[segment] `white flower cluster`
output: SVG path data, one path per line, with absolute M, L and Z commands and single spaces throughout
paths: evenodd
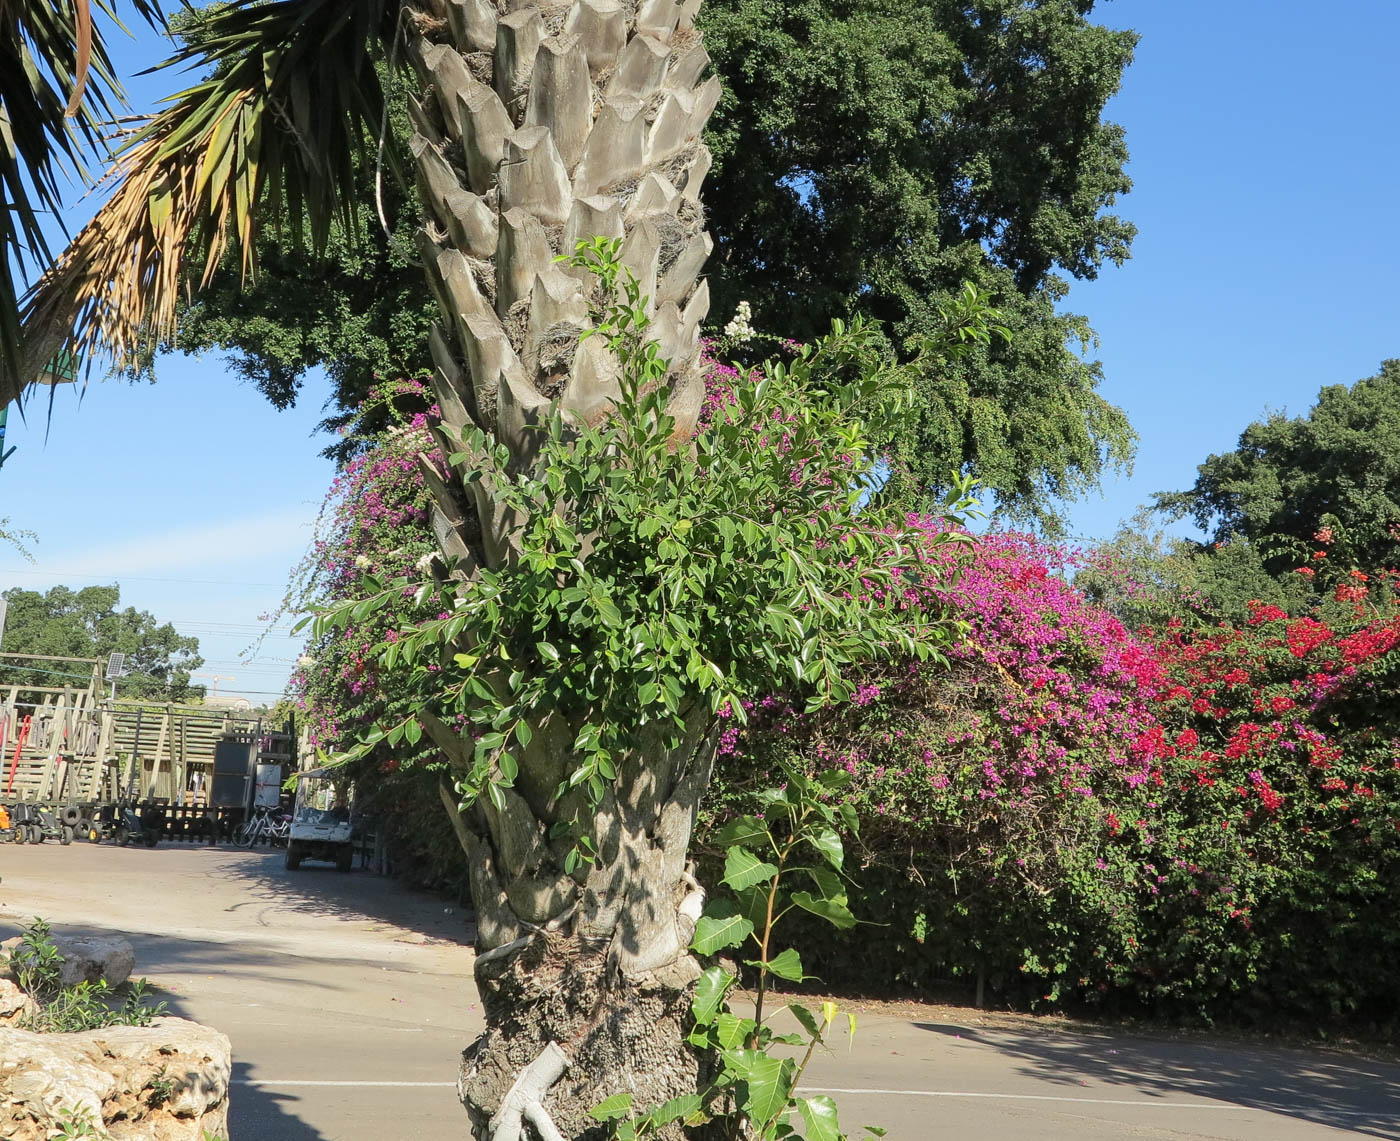
M 298 667 L 305 669 L 309 668 L 315 665 L 315 659 L 309 655 L 301 655 L 297 660 Z
M 415 569 L 422 574 L 427 574 L 432 570 L 433 562 L 435 557 L 433 553 L 427 553 L 420 557 L 414 564 Z
M 738 303 L 736 313 L 732 320 L 725 326 L 724 335 L 733 340 L 740 342 L 745 342 L 754 338 L 757 334 L 751 323 L 752 316 L 750 303 L 744 299 Z
M 373 563 L 367 555 L 361 554 L 355 557 L 354 562 L 355 566 L 360 569 L 365 570 L 369 569 Z

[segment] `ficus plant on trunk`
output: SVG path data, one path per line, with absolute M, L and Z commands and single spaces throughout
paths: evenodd
M 211 12 L 175 60 L 209 71 L 119 145 L 109 196 L 24 303 L 24 368 L 0 373 L 0 401 L 18 394 L 59 350 L 131 360 L 169 334 L 180 289 L 214 275 L 230 252 L 253 274 L 256 227 L 285 220 L 322 241 L 335 212 L 355 209 L 354 146 L 383 138 L 387 122 L 375 61 L 407 76 L 414 170 L 425 205 L 418 252 L 443 318 L 431 336 L 439 454 L 421 456 L 440 556 L 434 581 L 417 588 L 434 614 L 385 651 L 384 667 L 409 671 L 421 695 L 422 715 L 384 733 L 429 734 L 455 764 L 442 798 L 470 860 L 479 921 L 477 971 L 489 1028 L 467 1055 L 460 1090 L 479 1138 L 590 1136 L 602 1128 L 587 1110 L 615 1091 L 654 1105 L 696 1088 L 707 1059 L 686 1041 L 697 965 L 688 948 L 703 893 L 686 866 L 686 845 L 723 716 L 742 717 L 744 697 L 784 687 L 822 701 L 844 698 L 862 661 L 892 652 L 937 654 L 954 625 L 900 608 L 899 571 L 917 561 L 900 517 L 874 506 L 855 518 L 862 474 L 893 436 L 915 374 L 969 338 L 986 337 L 990 312 L 974 291 L 948 319 L 948 343 L 901 367 L 887 364 L 858 325 L 766 372 L 703 430 L 699 335 L 708 293 L 698 276 L 710 248 L 698 194 L 710 159 L 699 135 L 720 94 L 693 22 L 699 0 L 494 4 L 486 0 L 238 0 Z M 322 620 L 351 621 L 377 604 L 371 596 Z
M 765 370 L 697 432 L 683 431 L 672 411 L 671 368 L 655 339 L 640 284 L 618 258 L 617 238 L 585 242 L 569 265 L 591 272 L 599 304 L 581 342 L 616 359 L 618 385 L 607 416 L 590 426 L 556 405 L 533 435 L 537 451 L 528 464 L 478 426 L 446 450 L 438 486 L 467 485 L 502 519 L 502 555 L 496 566 L 448 556 L 431 583 L 366 581 L 367 597 L 335 605 L 318 616 L 318 634 L 364 621 L 414 591 L 422 611 L 381 648 L 380 671 L 396 670 L 415 695 L 416 714 L 367 734 L 361 749 L 418 743 L 427 733 L 453 764 L 442 794 L 471 864 L 478 930 L 476 973 L 489 1028 L 465 1059 L 460 1090 L 481 1134 L 514 1138 L 523 1119 L 542 1137 L 590 1135 L 601 1127 L 588 1113 L 606 1095 L 627 1092 L 637 1105 L 661 1105 L 705 1087 L 710 1054 L 692 1041 L 692 990 L 702 968 L 690 947 L 706 896 L 687 859 L 691 831 L 725 720 L 745 717 L 745 702 L 781 686 L 818 704 L 848 697 L 862 665 L 887 654 L 938 655 L 955 634 L 955 624 L 906 605 L 900 576 L 926 568 L 926 551 L 896 510 L 877 506 L 854 514 L 864 490 L 859 471 L 908 410 L 909 368 L 886 363 L 859 322 Z M 972 301 L 949 321 L 964 331 L 985 317 Z

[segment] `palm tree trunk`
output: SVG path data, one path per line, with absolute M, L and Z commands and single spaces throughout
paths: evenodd
M 423 82 L 422 99 L 411 101 L 412 151 L 427 213 L 420 239 L 427 275 L 443 315 L 431 342 L 444 453 L 458 451 L 462 428 L 477 424 L 508 446 L 520 466 L 531 462 L 536 424 L 555 402 L 579 420 L 596 422 L 618 392 L 617 365 L 599 337 L 580 343 L 592 281 L 552 260 L 592 235 L 622 238 L 622 257 L 651 299 L 652 335 L 672 364 L 670 409 L 682 434 L 693 431 L 703 398 L 698 329 L 708 310 L 708 288 L 696 278 L 711 248 L 698 195 L 711 158 L 699 136 L 720 95 L 693 21 L 700 0 L 581 0 L 548 7 L 484 0 L 427 0 L 403 14 L 404 48 Z M 548 721 L 538 725 L 502 811 L 485 802 L 458 814 L 455 794 L 443 785 L 443 799 L 470 860 L 478 926 L 476 973 L 488 1029 L 464 1055 L 459 1089 L 478 1139 L 603 1137 L 587 1110 L 624 1089 L 643 1107 L 696 1089 L 700 1063 L 683 1041 L 691 987 L 699 968 L 686 950 L 703 897 L 687 870 L 686 855 L 698 801 L 708 781 L 715 741 L 713 717 L 697 708 L 680 747 L 643 749 L 619 763 L 619 776 L 595 815 L 599 860 L 570 875 L 563 866 L 572 841 L 550 839 L 550 825 L 571 818 L 583 800 L 557 796 L 577 727 Z M 437 539 L 457 574 L 510 565 L 509 524 L 485 480 L 465 489 L 424 456 Z M 463 766 L 471 749 L 450 727 L 428 719 L 429 730 L 450 758 Z

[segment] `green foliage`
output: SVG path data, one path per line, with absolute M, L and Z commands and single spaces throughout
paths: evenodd
M 1056 312 L 1068 289 L 1054 268 L 1083 279 L 1127 258 L 1134 227 L 1106 212 L 1128 187 L 1122 131 L 1100 116 L 1132 54 L 1135 36 L 1090 23 L 1088 2 L 950 4 L 946 2 L 775 5 L 765 0 L 708 0 L 700 15 L 725 93 L 707 139 L 717 158 L 706 196 L 717 249 L 710 271 L 716 314 L 727 315 L 748 298 L 761 326 L 807 341 L 826 333 L 820 314 L 859 312 L 903 355 L 914 351 L 910 339 L 935 332 L 967 280 L 994 297 L 1014 338 L 988 344 L 916 382 L 919 412 L 906 426 L 900 471 L 920 494 L 946 491 L 951 470 L 974 475 L 1009 516 L 1058 525 L 1056 502 L 1095 487 L 1105 471 L 1129 465 L 1136 440 L 1124 414 L 1097 394 L 1101 370 L 1079 351 L 1094 339 L 1083 317 Z M 415 374 L 428 364 L 425 333 L 433 314 L 411 239 L 418 214 L 416 192 L 385 176 L 381 196 L 391 237 L 369 211 L 332 226 L 324 252 L 310 253 L 309 229 L 262 230 L 255 239 L 259 275 L 247 283 L 236 277 L 242 251 L 232 246 L 213 288 L 183 306 L 175 349 L 232 349 L 236 368 L 282 408 L 294 400 L 306 368 L 319 363 L 330 371 L 342 411 L 356 408 L 379 378 Z M 390 102 L 389 158 L 404 157 L 407 120 L 403 92 L 382 66 L 377 74 Z M 352 176 L 361 202 L 375 198 L 374 155 L 356 157 Z M 192 16 L 182 30 L 197 38 L 202 20 Z
M 373 153 L 356 153 L 352 166 L 358 202 L 382 202 L 384 227 L 376 209 L 362 209 L 330 226 L 323 247 L 316 248 L 310 226 L 266 228 L 256 235 L 258 277 L 248 282 L 238 274 L 242 253 L 235 245 L 227 253 L 211 285 L 180 303 L 178 330 L 129 371 L 133 377 L 153 378 L 155 351 L 205 352 L 212 349 L 230 353 L 234 373 L 255 385 L 278 409 L 295 403 L 307 369 L 324 366 L 334 384 L 342 413 L 327 421 L 328 426 L 343 427 L 350 411 L 367 399 L 381 378 L 417 375 L 431 365 L 426 342 L 437 307 L 424 286 L 414 239 L 421 211 L 417 189 L 394 174 L 411 166 L 406 93 L 412 87 L 381 62 L 375 69 L 390 105 L 385 161 L 377 172 Z M 209 28 L 208 10 L 190 9 L 171 20 L 175 32 L 192 47 L 203 44 Z M 360 429 L 381 427 L 388 421 L 381 411 L 367 424 L 362 413 Z M 330 449 L 343 457 L 346 447 L 339 443 Z
M 56 1115 L 55 1125 L 58 1132 L 52 1136 L 52 1141 L 78 1141 L 89 1138 L 101 1138 L 106 1136 L 98 1123 L 94 1121 L 90 1110 L 84 1107 L 72 1107 L 59 1110 Z
M 8 545 L 20 553 L 27 560 L 33 563 L 33 557 L 25 545 L 25 540 L 32 541 L 37 537 L 33 532 L 25 530 L 9 530 L 10 521 L 8 517 L 0 517 L 0 544 Z
M 1259 550 L 1266 572 L 1280 579 L 1294 572 L 1322 543 L 1332 564 L 1341 561 L 1346 569 L 1389 567 L 1400 563 L 1400 360 L 1386 360 L 1377 375 L 1352 385 L 1332 385 L 1321 390 L 1316 406 L 1294 419 L 1277 412 L 1246 427 L 1235 451 L 1210 456 L 1199 466 L 1197 482 L 1190 490 L 1157 494 L 1156 506 L 1174 516 L 1189 516 L 1211 536 L 1213 546 L 1201 550 L 1208 559 L 1243 538 Z
M 897 603 L 899 574 L 919 564 L 928 537 L 906 533 L 904 516 L 878 503 L 854 516 L 864 490 L 857 475 L 901 429 L 912 377 L 934 359 L 934 342 L 911 365 L 891 365 L 861 321 L 803 349 L 790 364 L 770 364 L 688 444 L 675 439 L 675 421 L 666 413 L 668 366 L 646 336 L 647 319 L 637 283 L 617 262 L 617 241 L 581 243 L 574 261 L 597 274 L 605 301 L 588 335 L 602 336 L 623 366 L 614 412 L 594 426 L 567 421 L 558 409 L 541 428 L 538 459 L 525 471 L 480 431 L 467 432 L 451 463 L 518 521 L 514 555 L 500 571 L 479 567 L 471 580 L 421 585 L 414 600 L 438 612 L 381 647 L 381 669 L 402 671 L 423 715 L 369 733 L 358 750 L 423 740 L 424 728 L 442 745 L 441 726 L 470 723 L 476 746 L 455 776 L 466 801 L 487 794 L 499 809 L 537 730 L 567 726 L 572 765 L 561 791 L 580 787 L 596 803 L 628 751 L 677 744 L 695 718 L 745 717 L 743 700 L 781 685 L 809 695 L 812 706 L 847 699 L 861 665 L 894 652 L 921 659 L 938 658 L 957 628 L 937 614 L 905 612 Z M 400 603 L 413 584 L 368 580 L 370 597 L 333 606 L 315 620 L 318 633 L 344 628 Z M 955 317 L 955 325 L 983 326 L 989 313 L 974 294 Z M 585 834 L 569 868 L 589 856 Z
M 1215 547 L 1167 534 L 1154 510 L 1142 509 L 1110 539 L 1094 544 L 1083 566 L 1076 570 L 1074 584 L 1090 602 L 1111 612 L 1133 631 L 1143 626 L 1164 627 L 1171 621 L 1209 624 L 1222 620 L 1243 624 L 1249 617 L 1251 601 L 1263 601 L 1296 613 L 1314 602 L 1314 591 L 1302 576 L 1271 576 L 1258 546 L 1241 537 Z
M 723 884 L 732 894 L 711 901 L 697 922 L 691 949 L 706 957 L 729 948 L 750 948 L 754 957 L 743 960 L 754 976 L 753 1016 L 738 1016 L 727 1003 L 739 976 L 721 964 L 705 968 L 695 988 L 689 1043 L 717 1058 L 716 1074 L 703 1090 L 639 1112 L 630 1093 L 613 1094 L 590 1112 L 599 1121 L 612 1122 L 616 1141 L 637 1141 L 678 1120 L 688 1125 L 711 1123 L 712 1135 L 757 1141 L 805 1137 L 807 1141 L 842 1141 L 836 1105 L 829 1096 L 799 1097 L 796 1090 L 813 1053 L 824 1046 L 841 1013 L 834 1002 L 821 1002 L 818 1012 L 796 1002 L 784 1007 L 796 1028 L 776 1033 L 768 1005 L 774 978 L 797 984 L 805 980 L 800 955 L 792 946 L 777 951 L 773 932 L 783 917 L 796 908 L 818 916 L 837 928 L 850 928 L 857 922 L 847 907 L 843 846 L 836 829 L 856 827 L 850 804 L 832 802 L 851 781 L 845 772 L 829 771 L 812 780 L 793 768 L 783 770 L 784 784 L 760 794 L 765 816 L 734 819 L 716 837 L 726 848 Z M 799 1056 L 778 1056 L 770 1052 L 776 1046 L 796 1047 Z M 843 1019 L 853 1040 L 857 1017 L 849 1013 Z
M 149 1081 L 146 1103 L 149 1108 L 157 1108 L 170 1100 L 176 1089 L 176 1080 L 168 1075 L 167 1067 L 161 1066 Z
M 1258 603 L 1246 624 L 1164 632 L 1157 650 L 1170 679 L 1159 700 L 1165 733 L 1155 746 L 1165 780 L 1141 829 L 1157 839 L 1151 855 L 1161 889 L 1142 906 L 1143 948 L 1135 968 L 1141 988 L 1161 1004 L 1184 1007 L 1209 1019 L 1226 1013 L 1269 1023 L 1299 1023 L 1309 1028 L 1341 1024 L 1392 1034 L 1400 1013 L 1393 899 L 1400 882 L 1400 727 L 1395 720 L 1400 617 L 1352 612 L 1345 619 L 1293 618 L 1277 607 Z
M 88 587 L 75 591 L 61 585 L 43 593 L 16 588 L 3 592 L 9 606 L 4 638 L 5 652 L 104 659 L 115 651 L 126 655 L 119 685 L 121 695 L 179 700 L 203 694 L 203 687 L 190 685 L 190 674 L 202 665 L 197 638 L 180 635 L 172 624 L 159 622 L 151 613 L 129 607 L 119 610 L 120 588 L 116 585 Z M 83 685 L 87 677 L 55 678 L 37 670 L 6 667 L 2 676 L 5 684 L 26 686 Z
M 981 978 L 1005 1001 L 1037 1005 L 1131 981 L 1129 940 L 1136 938 L 1142 851 L 1125 842 L 1107 843 L 1105 809 L 1135 820 L 1145 798 L 1125 778 L 1141 779 L 1137 764 L 1124 764 L 1132 742 L 1148 723 L 1137 687 L 1123 666 L 1121 625 L 1086 607 L 1062 579 L 1047 573 L 1045 549 L 994 534 L 946 554 L 960 566 L 936 588 L 970 627 L 949 668 L 927 668 L 896 659 L 866 681 L 855 701 L 803 716 L 779 699 L 763 702 L 746 737 L 720 755 L 710 818 L 699 829 L 702 845 L 722 845 L 769 810 L 760 798 L 769 773 L 794 768 L 810 775 L 836 765 L 848 776 L 838 830 L 859 880 L 854 903 L 869 926 L 829 933 L 814 915 L 792 914 L 789 936 L 810 951 L 803 956 L 827 987 L 857 986 L 868 992 L 924 992 Z
M 707 200 L 717 247 L 712 279 L 717 313 L 730 314 L 741 298 L 752 302 L 756 323 L 804 341 L 821 332 L 816 314 L 859 311 L 872 317 L 897 345 L 935 325 L 938 311 L 969 279 L 994 297 L 1014 338 L 973 355 L 921 391 L 920 416 L 906 456 L 920 485 L 943 485 L 949 470 L 971 471 L 1011 516 L 1054 522 L 1053 498 L 1095 486 L 1105 466 L 1127 464 L 1134 439 L 1123 413 L 1097 396 L 1098 367 L 1084 362 L 1072 347 L 1092 338 L 1082 318 L 1056 313 L 1068 289 L 1056 268 L 1076 278 L 1094 278 L 1104 261 L 1125 261 L 1135 228 L 1107 211 L 1130 186 L 1122 130 L 1101 117 L 1132 55 L 1137 36 L 1091 23 L 1091 0 L 1027 4 L 1017 0 L 981 0 L 977 3 L 804 0 L 783 6 L 766 0 L 708 0 L 700 16 L 725 92 L 707 138 L 717 158 Z
M 49 255 L 44 215 L 58 215 L 65 205 L 60 183 L 99 147 L 106 126 L 124 110 L 125 97 L 105 44 L 102 23 L 116 23 L 116 7 L 69 0 L 14 0 L 5 4 L 0 29 L 0 190 L 0 308 L 0 375 L 13 374 L 21 358 L 19 315 L 24 270 Z M 161 21 L 160 6 L 150 0 L 131 0 L 128 8 L 154 27 Z M 0 398 L 0 408 L 10 400 L 9 392 Z M 94 6 L 104 21 L 94 22 Z
M 70 1033 L 118 1025 L 147 1026 L 166 1011 L 166 1003 L 147 1005 L 145 979 L 131 983 L 120 1006 L 110 1006 L 112 991 L 105 981 L 64 986 L 61 982 L 62 959 L 51 935 L 51 928 L 42 920 L 37 918 L 21 932 L 20 943 L 10 951 L 9 966 L 19 986 L 37 1005 L 37 1009 L 20 1021 L 22 1028 L 37 1032 Z

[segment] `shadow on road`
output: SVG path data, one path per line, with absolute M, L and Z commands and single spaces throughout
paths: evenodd
M 327 1141 L 322 1133 L 301 1119 L 298 1109 L 299 1097 L 291 1092 L 278 1092 L 266 1087 L 245 1084 L 249 1079 L 251 1068 L 247 1063 L 234 1062 L 233 1080 L 230 1090 L 230 1135 L 236 1139 L 275 1138 L 279 1141 Z
M 1036 1080 L 1078 1088 L 1084 1078 L 1126 1088 L 1143 1098 L 1190 1094 L 1393 1141 L 1400 1141 L 1400 1066 L 1351 1057 L 1296 1050 L 1273 1050 L 1231 1045 L 1157 1041 L 1117 1036 L 973 1029 L 965 1026 L 916 1023 L 918 1029 L 971 1041 L 1019 1063 L 1019 1072 Z
M 295 872 L 285 869 L 282 849 L 222 849 L 222 853 L 236 853 L 239 858 L 222 863 L 223 873 L 244 883 L 254 906 L 289 908 L 305 915 L 328 918 L 380 921 L 419 933 L 425 942 L 470 947 L 475 936 L 471 911 L 454 903 L 365 871 L 339 873 L 329 864 L 307 863 Z

